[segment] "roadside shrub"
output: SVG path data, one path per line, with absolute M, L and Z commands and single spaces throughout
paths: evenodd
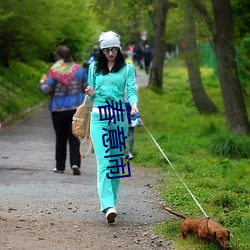
M 250 156 L 250 151 L 249 140 L 247 143 L 248 138 L 242 138 L 238 136 L 234 135 L 229 135 L 223 136 L 223 135 L 213 139 L 211 143 L 211 150 L 213 154 L 220 156 L 227 157 L 232 159 L 249 158 Z
M 48 65 L 43 62 L 35 61 L 32 65 L 28 65 L 18 61 L 11 61 L 9 69 L 0 66 L 0 119 L 1 123 L 6 124 L 9 116 L 17 117 L 21 116 L 22 111 L 34 106 L 47 98 L 38 90 L 38 85 L 42 74 L 47 72 Z

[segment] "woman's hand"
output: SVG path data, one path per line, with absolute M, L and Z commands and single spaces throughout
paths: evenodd
M 86 87 L 85 91 L 88 96 L 90 96 L 94 97 L 95 96 L 95 92 L 93 88 L 91 86 L 87 86 L 87 89 Z
M 136 114 L 138 111 L 137 104 L 135 103 L 134 102 L 131 106 L 131 114 L 132 116 Z

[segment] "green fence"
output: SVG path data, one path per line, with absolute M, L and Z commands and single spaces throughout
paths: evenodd
M 215 74 L 217 75 L 217 69 L 216 56 L 214 50 L 212 46 L 209 42 L 203 42 L 198 45 L 198 47 L 200 52 L 201 64 L 202 65 L 204 66 L 205 65 L 209 67 L 214 69 Z
M 236 51 L 236 58 L 237 62 L 238 70 L 240 77 L 241 84 L 248 95 L 250 95 L 250 37 L 243 39 L 240 45 L 237 46 Z M 210 42 L 203 42 L 197 45 L 200 52 L 201 64 L 201 65 L 205 65 L 214 69 L 216 76 L 218 72 L 217 68 L 216 57 L 214 50 Z

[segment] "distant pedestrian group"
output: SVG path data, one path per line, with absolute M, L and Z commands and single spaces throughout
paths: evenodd
M 141 69 L 144 69 L 146 74 L 149 74 L 149 72 L 153 58 L 153 54 L 151 49 L 148 44 L 144 44 L 146 45 L 139 45 L 137 46 L 133 45 L 129 45 L 126 52 L 129 58 L 131 58 L 135 64 L 135 65 Z

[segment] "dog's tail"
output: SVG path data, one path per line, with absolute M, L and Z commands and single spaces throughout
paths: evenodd
M 168 208 L 164 206 L 162 206 L 162 208 L 172 214 L 185 220 L 187 217 L 185 215 L 177 213 L 178 212 L 175 212 Z

